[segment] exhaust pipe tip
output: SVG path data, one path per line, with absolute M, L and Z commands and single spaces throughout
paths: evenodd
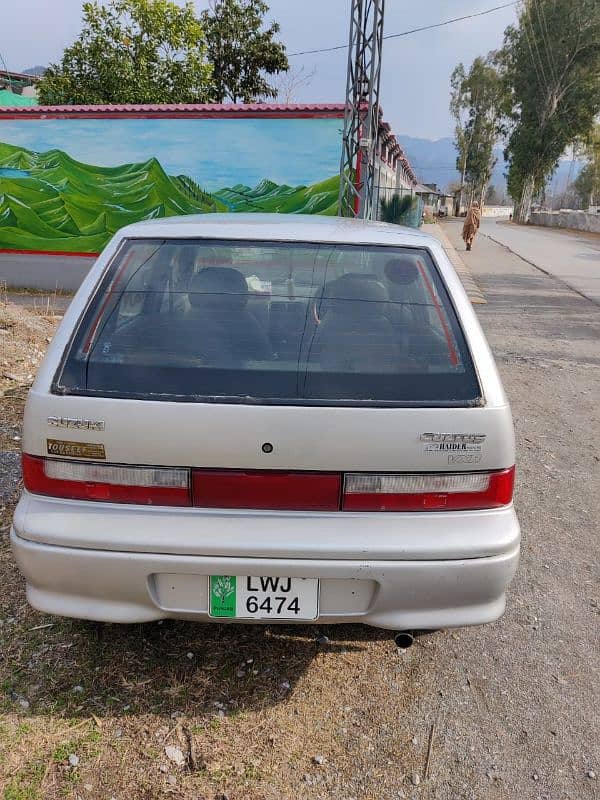
M 408 631 L 402 631 L 394 634 L 394 641 L 397 647 L 402 650 L 406 650 L 412 646 L 414 642 L 414 636 L 412 632 Z

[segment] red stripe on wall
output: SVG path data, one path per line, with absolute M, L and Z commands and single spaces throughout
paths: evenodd
M 51 251 L 47 250 L 8 249 L 0 248 L 0 254 L 25 255 L 61 256 L 70 257 L 83 257 L 96 259 L 101 253 L 77 252 Z

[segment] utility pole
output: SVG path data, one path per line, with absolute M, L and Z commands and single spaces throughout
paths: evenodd
M 344 128 L 340 172 L 340 188 L 338 202 L 338 214 L 342 216 L 375 219 L 378 213 L 373 201 L 376 196 L 376 169 L 380 108 L 380 83 L 384 12 L 385 0 L 351 0 L 351 14 L 349 38 Z

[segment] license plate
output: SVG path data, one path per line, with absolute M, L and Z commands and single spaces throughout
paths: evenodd
M 263 576 L 237 576 L 209 576 L 209 613 L 211 617 L 286 620 L 315 620 L 318 614 L 319 579 Z

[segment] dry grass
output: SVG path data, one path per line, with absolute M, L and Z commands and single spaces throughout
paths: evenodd
M 0 306 L 12 303 L 25 308 L 34 314 L 51 318 L 62 315 L 64 309 L 73 297 L 73 293 L 62 290 L 57 288 L 51 291 L 26 287 L 8 287 L 5 280 L 0 285 Z
M 42 615 L 27 606 L 23 582 L 10 552 L 8 537 L 14 502 L 0 507 L 0 799 L 5 800 L 54 800 L 72 798 L 145 800 L 160 797 L 200 800 L 227 796 L 235 800 L 282 800 L 286 798 L 357 797 L 396 797 L 398 785 L 417 768 L 422 769 L 423 754 L 411 743 L 412 732 L 397 722 L 414 691 L 415 665 L 432 643 L 427 641 L 400 657 L 388 633 L 356 626 L 324 628 L 331 641 L 319 646 L 315 628 L 202 625 L 173 621 L 135 626 L 100 626 Z M 0 450 L 18 450 L 21 417 L 30 378 L 56 323 L 5 302 L 0 307 L 1 367 L 13 376 L 0 381 Z M 185 762 L 179 767 L 164 752 L 169 745 L 181 749 Z M 78 757 L 77 766 L 69 764 L 69 755 Z M 323 756 L 323 764 L 314 764 L 313 756 Z
M 3 395 L 6 389 L 12 390 L 30 385 L 47 346 L 56 329 L 58 319 L 55 315 L 46 316 L 41 313 L 35 314 L 10 302 L 4 301 L 0 298 L 0 395 Z

